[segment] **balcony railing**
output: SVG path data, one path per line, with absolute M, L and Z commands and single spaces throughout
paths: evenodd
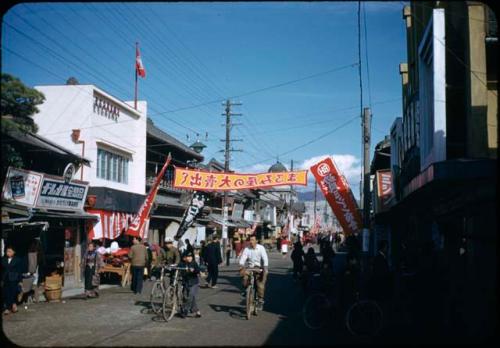
M 173 185 L 173 180 L 170 180 L 164 179 L 160 181 L 159 189 L 168 190 L 166 191 L 181 193 L 185 192 L 189 192 L 189 190 L 183 189 L 174 188 Z M 150 187 L 151 186 L 152 186 L 156 178 L 154 177 L 147 177 L 146 180 L 146 185 Z

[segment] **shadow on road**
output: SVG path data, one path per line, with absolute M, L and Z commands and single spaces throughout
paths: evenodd
M 241 320 L 245 320 L 246 318 L 246 311 L 244 307 L 236 306 L 215 305 L 210 304 L 210 306 L 214 311 L 219 312 L 227 312 L 231 318 Z

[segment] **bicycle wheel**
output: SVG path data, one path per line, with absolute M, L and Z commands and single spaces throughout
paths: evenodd
M 164 320 L 168 322 L 169 321 L 170 321 L 176 312 L 177 300 L 177 295 L 174 287 L 172 286 L 168 286 L 164 293 L 163 300 L 162 312 Z
M 246 290 L 246 314 L 247 320 L 250 320 L 253 310 L 254 303 L 253 292 L 253 286 L 251 285 L 249 285 Z
M 315 330 L 322 328 L 327 324 L 328 320 L 331 316 L 332 307 L 330 302 L 326 296 L 322 294 L 313 294 L 307 298 L 302 310 L 304 324 L 309 328 Z
M 161 311 L 163 303 L 164 291 L 161 282 L 157 281 L 156 280 L 153 284 L 151 291 L 150 298 L 151 308 L 155 314 L 157 314 Z
M 383 313 L 380 307 L 376 302 L 369 300 L 364 300 L 353 303 L 346 315 L 346 325 L 351 334 L 358 336 L 376 336 L 382 327 L 383 321 Z

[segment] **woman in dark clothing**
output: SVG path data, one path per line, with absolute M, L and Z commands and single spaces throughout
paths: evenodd
M 199 287 L 199 278 L 200 268 L 194 259 L 194 256 L 192 252 L 186 251 L 183 256 L 183 260 L 179 263 L 178 267 L 188 267 L 188 270 L 181 271 L 182 278 L 184 287 L 187 291 L 187 299 L 183 307 L 180 315 L 184 318 L 187 316 L 188 312 L 194 313 L 197 318 L 201 317 L 201 314 L 197 306 L 196 299 Z
M 95 245 L 92 243 L 90 243 L 87 250 L 84 254 L 82 261 L 82 267 L 84 267 L 85 283 L 85 293 L 87 298 L 95 297 L 99 297 L 98 290 L 100 281 L 99 270 L 103 265 L 103 261 L 101 256 L 95 249 Z
M 293 278 L 296 280 L 297 276 L 301 276 L 303 271 L 304 261 L 305 254 L 303 250 L 302 244 L 299 241 L 294 244 L 294 246 L 293 250 L 291 254 L 291 258 L 293 262 Z
M 320 265 L 315 253 L 314 248 L 310 247 L 307 252 L 307 253 L 305 257 L 305 263 L 307 271 L 311 273 L 315 273 L 319 271 Z
M 22 283 L 22 269 L 21 260 L 15 256 L 15 250 L 11 247 L 7 247 L 6 254 L 2 259 L 2 291 L 4 306 L 4 314 L 14 313 L 17 312 L 17 306 L 16 302 L 17 296 L 20 291 Z
M 328 245 L 324 247 L 323 252 L 322 265 L 323 267 L 326 263 L 333 272 L 333 264 L 332 260 L 335 255 L 335 253 L 332 246 L 330 245 Z

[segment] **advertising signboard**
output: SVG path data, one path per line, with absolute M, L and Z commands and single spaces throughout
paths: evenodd
M 88 190 L 88 185 L 72 182 L 66 183 L 64 179 L 57 179 L 59 178 L 45 176 L 43 180 L 38 198 L 35 207 L 38 208 L 64 210 L 68 210 L 75 211 L 73 210 L 83 211 L 84 205 Z
M 34 207 L 37 197 L 39 193 L 43 177 L 43 174 L 31 171 L 9 167 L 7 173 L 2 192 L 2 199 L 8 201 L 13 201 L 17 204 L 30 207 Z

